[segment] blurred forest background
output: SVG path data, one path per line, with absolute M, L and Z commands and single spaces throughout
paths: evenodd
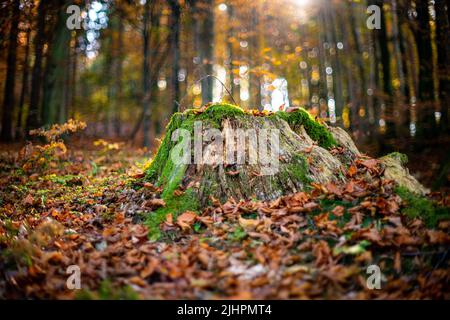
M 317 117 L 324 118 L 331 125 L 342 126 L 351 133 L 359 148 L 373 156 L 396 150 L 409 154 L 411 168 L 417 171 L 424 183 L 438 187 L 446 184 L 450 161 L 449 144 L 450 70 L 450 5 L 448 0 L 252 0 L 121 0 L 72 1 L 62 0 L 2 0 L 0 4 L 0 70 L 1 140 L 8 143 L 26 140 L 29 129 L 65 122 L 70 117 L 88 122 L 85 137 L 130 141 L 136 146 L 157 147 L 156 139 L 163 134 L 165 126 L 173 113 L 214 101 L 228 101 L 249 109 L 277 110 L 295 106 L 304 107 Z M 380 6 L 380 29 L 371 30 L 367 26 L 367 8 L 372 5 Z M 78 5 L 81 21 L 76 20 L 77 12 L 69 5 Z

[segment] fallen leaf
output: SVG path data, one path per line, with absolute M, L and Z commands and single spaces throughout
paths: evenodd
M 143 203 L 143 207 L 146 207 L 154 209 L 165 206 L 165 201 L 162 199 L 150 199 L 152 200 L 147 200 Z
M 23 204 L 26 205 L 32 206 L 34 202 L 34 199 L 32 195 L 30 194 L 28 194 L 23 200 Z
M 194 212 L 190 211 L 186 211 L 179 216 L 177 218 L 177 224 L 183 229 L 181 230 L 186 230 L 190 229 L 190 227 L 194 222 L 197 216 Z
M 371 170 L 376 168 L 377 164 L 378 164 L 378 160 L 374 159 L 366 159 L 368 160 L 364 160 L 360 162 L 361 164 L 362 165 Z
M 332 212 L 335 216 L 340 217 L 344 214 L 345 208 L 342 206 L 336 206 L 332 211 Z
M 357 170 L 356 166 L 352 165 L 351 165 L 348 170 L 348 174 L 351 178 L 352 177 L 357 173 Z
M 245 219 L 240 216 L 239 219 L 239 224 L 245 229 L 249 229 L 253 230 L 258 226 L 261 221 L 258 219 Z

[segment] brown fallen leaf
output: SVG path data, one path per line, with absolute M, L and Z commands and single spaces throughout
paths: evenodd
M 352 165 L 351 165 L 348 170 L 348 174 L 351 178 L 352 177 L 357 173 L 357 170 L 356 166 Z
M 182 230 L 186 230 L 190 229 L 190 227 L 194 222 L 197 216 L 194 212 L 190 211 L 187 211 L 178 216 L 176 222 L 182 229 Z
M 143 239 L 147 237 L 148 231 L 147 227 L 144 226 L 140 224 L 136 224 L 131 227 L 131 234 L 137 238 Z
M 362 165 L 368 168 L 369 169 L 375 169 L 378 163 L 378 160 L 374 159 L 366 159 L 368 160 L 364 160 L 360 162 L 361 164 Z
M 153 209 L 166 206 L 165 205 L 165 201 L 162 199 L 150 199 L 152 200 L 147 200 L 143 203 L 143 207 L 145 207 Z
M 332 212 L 335 216 L 340 217 L 344 214 L 345 208 L 342 206 L 336 206 L 332 211 Z
M 328 192 L 334 194 L 338 196 L 342 196 L 342 192 L 339 187 L 335 184 L 331 182 L 327 184 L 326 183 L 325 187 Z
M 267 243 L 270 242 L 270 238 L 267 234 L 263 233 L 252 232 L 248 232 L 248 235 L 253 238 L 257 238 L 262 240 L 262 241 Z
M 440 244 L 449 243 L 450 241 L 450 236 L 445 233 L 445 232 L 438 230 L 427 230 L 427 234 L 431 243 L 434 244 Z
M 143 187 L 148 189 L 152 191 L 158 191 L 159 189 L 159 188 L 155 186 L 151 183 L 149 182 L 145 182 L 143 185 Z
M 261 221 L 258 219 L 248 219 L 242 218 L 240 215 L 239 220 L 239 224 L 245 229 L 249 229 L 254 230 L 258 226 Z
M 165 221 L 166 225 L 171 226 L 173 226 L 173 217 L 172 213 L 168 213 L 170 214 L 167 214 L 166 219 Z
M 34 198 L 33 197 L 31 194 L 29 194 L 23 199 L 22 203 L 25 205 L 32 206 L 34 202 Z
M 401 271 L 401 264 L 402 266 L 401 259 L 401 255 L 399 251 L 397 251 L 395 255 L 394 262 L 394 268 L 397 273 L 400 273 Z
M 288 209 L 289 213 L 298 213 L 306 211 L 306 209 L 302 206 L 294 206 L 296 207 L 291 207 Z
M 179 189 L 176 189 L 173 193 L 173 195 L 177 197 L 183 195 L 184 193 L 185 192 Z
M 141 270 L 140 275 L 144 280 L 146 278 L 153 274 L 155 270 L 158 265 L 158 260 L 153 258 L 150 258 L 150 261 L 148 261 L 147 265 Z
M 319 207 L 319 204 L 313 201 L 306 203 L 303 207 L 307 210 L 311 210 L 315 209 Z
M 129 174 L 129 175 L 131 178 L 138 179 L 143 178 L 145 175 L 146 174 L 142 171 L 138 170 L 136 171 Z M 97 163 L 100 161 L 96 161 Z
M 141 287 L 145 287 L 147 284 L 147 282 L 142 279 L 142 278 L 138 276 L 134 276 L 128 279 L 130 280 L 127 281 L 131 282 L 131 283 Z
M 377 229 L 375 228 L 369 228 L 371 229 L 366 229 L 362 230 L 358 233 L 359 237 L 375 242 L 379 242 L 381 241 L 381 237 Z

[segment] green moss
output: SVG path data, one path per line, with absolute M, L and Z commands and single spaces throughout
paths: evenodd
M 178 215 L 186 211 L 190 210 L 195 212 L 200 208 L 200 204 L 195 193 L 194 193 L 192 189 L 187 189 L 183 195 L 178 196 L 168 195 L 164 198 L 166 205 L 149 214 L 146 219 L 145 224 L 149 230 L 149 239 L 153 241 L 159 240 L 162 234 L 160 228 L 160 224 L 166 219 L 167 215 L 171 213 L 173 216 L 174 221 Z
M 228 234 L 228 239 L 234 242 L 239 242 L 245 239 L 248 235 L 246 231 L 240 226 L 238 226 L 233 232 Z
M 179 113 L 175 113 L 172 117 L 169 123 L 166 128 L 166 132 L 165 136 L 162 141 L 155 156 L 152 160 L 147 168 L 145 169 L 146 173 L 146 180 L 153 181 L 159 177 L 163 170 L 169 157 L 172 144 L 171 138 L 173 131 L 180 127 L 180 126 L 183 121 L 183 114 Z
M 296 154 L 292 158 L 287 165 L 285 170 L 281 174 L 284 179 L 288 179 L 290 177 L 294 178 L 295 180 L 300 181 L 307 187 L 312 182 L 308 175 L 308 166 L 306 158 L 300 154 Z
M 386 156 L 395 159 L 397 159 L 403 166 L 407 164 L 408 162 L 408 156 L 405 154 L 398 152 L 393 152 L 389 154 Z
M 214 104 L 208 107 L 205 111 L 200 114 L 196 115 L 196 120 L 210 121 L 214 124 L 213 127 L 220 128 L 222 123 L 223 119 L 228 118 L 235 118 L 240 116 L 244 116 L 245 114 L 244 110 L 237 106 L 229 104 L 222 103 L 220 104 Z M 193 114 L 193 110 L 187 110 L 186 113 L 189 114 Z
M 293 128 L 303 125 L 308 135 L 322 147 L 328 149 L 329 149 L 337 145 L 336 141 L 326 127 L 321 124 L 312 118 L 312 117 L 305 109 L 301 108 L 297 110 L 289 113 L 281 111 L 277 112 L 276 116 L 286 121 Z
M 427 226 L 432 228 L 436 226 L 440 220 L 450 219 L 450 209 L 438 206 L 433 202 L 424 197 L 419 196 L 411 192 L 407 189 L 403 187 L 397 187 L 395 191 L 402 199 L 404 202 L 404 207 L 401 211 L 403 214 L 411 218 L 420 218 L 424 221 Z
M 321 199 L 319 202 L 321 209 L 317 209 L 315 213 L 319 214 L 323 212 L 329 212 L 329 219 L 332 221 L 336 221 L 338 227 L 342 228 L 352 219 L 352 214 L 348 212 L 348 209 L 357 205 L 359 201 L 350 202 L 345 200 L 325 199 Z M 344 207 L 344 212 L 342 216 L 335 216 L 332 212 L 338 205 Z M 370 222 L 374 221 L 370 217 Z
M 103 280 L 100 285 L 97 291 L 92 291 L 87 289 L 83 289 L 76 294 L 76 299 L 79 300 L 138 300 L 139 296 L 131 287 L 127 285 L 122 287 L 118 287 L 113 285 L 110 280 Z

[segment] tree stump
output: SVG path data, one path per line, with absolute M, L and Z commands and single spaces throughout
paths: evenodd
M 162 196 L 168 209 L 180 212 L 187 210 L 195 210 L 215 200 L 226 201 L 229 197 L 236 200 L 245 199 L 272 200 L 284 195 L 310 190 L 312 182 L 319 185 L 334 184 L 346 184 L 349 167 L 362 156 L 349 135 L 341 128 L 328 126 L 316 120 L 305 110 L 301 108 L 286 112 L 273 113 L 254 111 L 245 111 L 236 106 L 225 104 L 211 104 L 198 109 L 191 109 L 184 112 L 174 114 L 167 127 L 166 134 L 155 156 L 145 170 L 145 180 L 163 189 Z M 386 178 L 393 179 L 411 191 L 423 195 L 428 191 L 410 175 L 404 165 L 404 157 L 397 154 L 379 159 L 377 163 L 384 167 Z

